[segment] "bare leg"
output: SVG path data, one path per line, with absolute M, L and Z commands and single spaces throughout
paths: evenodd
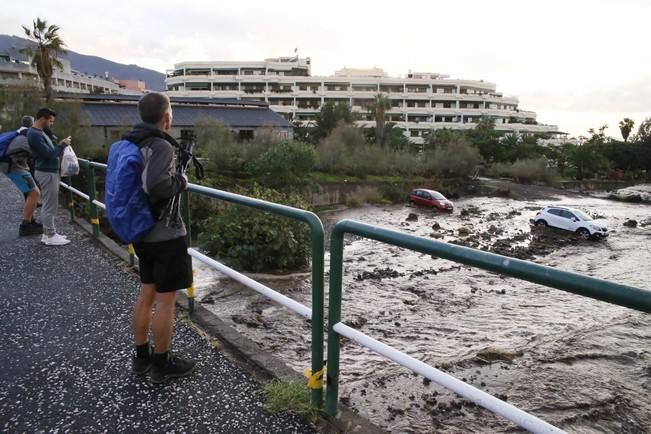
M 149 338 L 149 331 L 152 320 L 152 307 L 156 294 L 154 284 L 142 284 L 141 290 L 134 308 L 133 315 L 133 328 L 135 344 L 138 345 L 142 345 L 148 342 Z
M 29 222 L 32 220 L 35 211 L 37 207 L 39 196 L 40 198 L 40 191 L 37 187 L 35 189 L 27 193 L 26 200 L 24 208 L 24 221 Z
M 170 344 L 173 332 L 173 328 L 175 311 L 176 291 L 161 293 L 156 293 L 156 304 L 155 313 L 152 326 L 155 340 L 155 353 L 159 354 L 164 353 L 169 351 Z

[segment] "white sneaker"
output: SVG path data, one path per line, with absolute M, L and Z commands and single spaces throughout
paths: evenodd
M 70 240 L 69 240 L 62 236 L 58 234 L 56 234 L 49 236 L 43 234 L 41 240 L 41 242 L 45 244 L 45 245 L 54 246 L 61 246 L 70 243 Z

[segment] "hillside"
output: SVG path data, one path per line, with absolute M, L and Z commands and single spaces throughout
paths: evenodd
M 81 54 L 68 50 L 66 56 L 69 60 L 73 69 L 91 75 L 104 75 L 107 71 L 110 77 L 117 79 L 124 79 L 139 80 L 143 81 L 147 84 L 147 88 L 153 90 L 164 90 L 165 86 L 164 81 L 165 75 L 157 71 L 140 67 L 136 65 L 128 65 L 117 63 L 101 57 Z M 31 43 L 29 40 L 14 36 L 4 35 L 0 35 L 0 52 L 10 52 L 13 56 L 21 49 Z

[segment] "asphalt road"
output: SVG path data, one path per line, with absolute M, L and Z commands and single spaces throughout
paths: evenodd
M 76 226 L 68 222 L 67 214 L 61 209 L 56 220 L 58 231 L 72 240 L 69 245 L 57 247 L 40 244 L 40 236 L 18 237 L 18 227 L 22 217 L 22 197 L 5 176 L 0 176 L 0 431 L 4 432 L 165 433 L 183 432 L 240 433 L 313 433 L 316 429 L 293 415 L 272 415 L 265 412 L 259 384 L 227 359 L 191 326 L 183 321 L 176 321 L 172 352 L 199 360 L 199 368 L 193 376 L 158 385 L 151 383 L 147 377 L 136 377 L 130 371 L 130 358 L 132 354 L 131 311 L 138 289 L 138 278 Z

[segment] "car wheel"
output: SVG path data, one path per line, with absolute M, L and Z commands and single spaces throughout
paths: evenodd
M 412 207 L 415 205 L 414 201 L 410 200 L 409 201 L 409 206 L 413 206 Z
M 576 231 L 582 239 L 587 240 L 590 238 L 590 233 L 587 229 L 583 228 L 580 228 Z
M 537 222 L 536 220 L 535 226 L 541 227 L 545 227 L 548 226 L 547 222 L 544 220 L 538 220 Z

